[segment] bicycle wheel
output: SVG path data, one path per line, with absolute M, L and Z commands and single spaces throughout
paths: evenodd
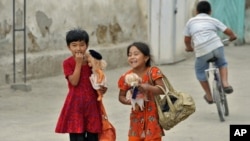
M 227 116 L 229 115 L 229 109 L 226 95 L 221 86 L 220 97 L 221 95 L 221 103 L 224 109 L 224 115 Z
M 213 82 L 213 94 L 214 100 L 216 104 L 217 109 L 220 120 L 221 121 L 225 121 L 224 115 L 225 115 L 224 101 L 223 103 L 222 101 L 220 91 L 218 83 L 215 79 Z
M 229 109 L 227 100 L 227 96 L 224 91 L 222 85 L 221 87 L 221 83 L 220 82 L 218 86 L 220 95 L 222 107 L 224 110 L 224 115 L 227 116 L 229 115 Z

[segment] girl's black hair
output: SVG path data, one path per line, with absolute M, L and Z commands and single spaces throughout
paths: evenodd
M 84 30 L 80 28 L 75 28 L 77 29 L 73 29 L 67 32 L 66 35 L 66 42 L 68 46 L 69 46 L 71 42 L 80 41 L 84 41 L 88 46 L 89 41 L 89 37 L 88 33 Z
M 151 53 L 150 55 L 150 50 L 149 46 L 145 43 L 141 42 L 135 42 L 133 43 L 127 47 L 127 56 L 129 56 L 129 51 L 132 46 L 135 46 L 138 50 L 144 54 L 144 56 L 148 56 L 149 58 L 146 63 L 147 68 L 148 67 L 151 66 L 152 58 Z
M 197 9 L 196 9 L 198 13 L 204 13 L 209 14 L 211 11 L 211 6 L 209 2 L 207 1 L 200 1 L 197 5 Z

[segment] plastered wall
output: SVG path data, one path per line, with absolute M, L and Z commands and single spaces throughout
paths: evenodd
M 148 42 L 149 17 L 148 13 L 148 0 L 73 0 L 75 1 L 69 0 L 26 0 L 26 38 L 27 58 L 26 62 L 27 72 L 27 79 L 33 79 L 61 74 L 61 63 L 64 58 L 70 55 L 65 42 L 65 35 L 68 30 L 77 27 L 82 27 L 90 34 L 90 47 L 101 51 L 108 64 L 107 70 L 127 65 L 125 52 L 127 45 L 134 41 L 143 41 Z M 12 38 L 13 24 L 13 0 L 1 0 L 0 3 L 0 85 L 11 84 L 13 80 L 13 42 Z M 15 48 L 16 54 L 16 58 L 15 62 L 16 66 L 16 76 L 17 82 L 22 82 L 24 77 L 23 32 L 16 32 L 16 44 Z M 23 28 L 24 0 L 15 0 L 15 15 L 16 13 L 15 24 L 16 28 Z M 249 10 L 250 4 L 250 0 L 246 0 L 246 4 L 245 39 L 246 43 L 250 43 L 250 27 L 249 23 L 250 19 Z M 194 5 L 198 0 L 187 0 L 187 10 L 186 15 L 181 16 L 187 19 L 192 16 Z M 176 54 L 179 56 L 183 54 L 182 45 L 182 39 L 177 43 Z M 180 36 L 183 34 L 179 32 L 175 35 Z M 182 9 L 179 9 L 180 14 Z M 182 25 L 184 23 L 177 23 Z
M 148 7 L 145 5 L 147 1 L 133 0 L 127 0 L 126 3 L 122 0 L 80 0 L 74 0 L 74 3 L 70 0 L 61 1 L 57 0 L 30 1 L 26 0 L 26 26 L 27 32 L 28 52 L 35 52 L 50 49 L 64 49 L 64 42 L 65 32 L 70 29 L 77 26 L 85 28 L 91 36 L 91 40 L 90 44 L 94 46 L 98 45 L 118 43 L 133 39 L 144 40 L 147 38 L 147 32 L 144 32 L 146 28 L 147 18 L 145 10 Z M 2 41 L 7 40 L 10 44 L 12 41 L 13 4 L 13 0 L 0 0 L 0 12 L 1 16 L 0 21 L 0 40 Z M 16 28 L 23 27 L 23 17 L 24 12 L 23 8 L 24 0 L 15 0 Z M 17 37 L 21 37 L 23 34 L 17 34 Z M 22 49 L 21 47 L 17 47 L 18 51 Z
M 27 73 L 27 79 L 32 79 L 51 76 L 61 74 L 61 62 L 66 56 L 70 55 L 66 45 L 65 38 L 66 32 L 70 29 L 77 27 L 82 27 L 90 34 L 90 47 L 102 51 L 104 57 L 108 62 L 108 69 L 110 69 L 126 65 L 126 55 L 124 50 L 127 45 L 133 41 L 147 41 L 147 1 L 141 0 L 83 0 L 63 0 L 48 0 L 34 1 L 26 0 L 26 39 L 27 57 L 26 61 Z M 0 85 L 10 83 L 13 81 L 13 42 L 12 38 L 13 24 L 13 3 L 15 6 L 15 23 L 16 29 L 20 29 L 24 27 L 24 0 L 15 0 L 15 3 L 11 0 L 0 0 L 0 59 L 2 60 L 0 63 Z M 16 69 L 16 76 L 17 82 L 22 82 L 24 78 L 24 47 L 23 43 L 24 39 L 23 32 L 15 32 L 15 43 L 16 61 L 15 59 Z M 117 58 L 120 57 L 119 62 L 114 62 L 115 58 Z

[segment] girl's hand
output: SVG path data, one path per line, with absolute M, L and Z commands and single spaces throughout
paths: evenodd
M 84 55 L 82 53 L 78 52 L 75 54 L 75 59 L 77 63 L 82 63 L 83 61 L 83 59 Z
M 138 90 L 142 93 L 147 93 L 148 91 L 148 87 L 149 89 L 150 84 L 146 83 L 142 83 L 138 85 Z
M 145 97 L 144 94 L 145 93 L 138 93 L 136 96 L 136 98 L 140 98 L 140 99 Z
M 107 87 L 106 87 L 102 85 L 100 85 L 100 87 L 99 91 L 103 94 L 105 94 L 107 90 Z

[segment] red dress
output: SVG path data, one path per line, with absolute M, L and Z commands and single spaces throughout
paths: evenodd
M 129 140 L 136 140 L 140 139 L 145 141 L 154 140 L 161 140 L 161 137 L 165 135 L 164 134 L 163 128 L 159 125 L 158 121 L 159 117 L 157 111 L 156 103 L 154 101 L 154 96 L 151 92 L 150 94 L 146 96 L 148 97 L 148 101 L 145 101 L 144 104 L 145 107 L 143 111 L 137 110 L 133 110 L 131 107 L 130 120 L 130 125 L 128 134 L 129 138 Z M 118 82 L 118 88 L 122 90 L 126 91 L 131 88 L 126 84 L 125 79 L 126 74 L 132 73 L 132 70 L 128 70 L 125 74 L 121 76 Z M 155 67 L 150 71 L 152 72 L 151 76 L 152 76 L 153 81 L 163 76 L 159 68 Z M 142 78 L 142 83 L 150 83 L 149 80 L 149 76 L 148 74 L 144 74 Z M 149 67 L 148 70 L 149 72 Z
M 75 66 L 75 61 L 73 57 L 70 57 L 65 60 L 64 59 L 63 66 L 64 74 L 68 83 L 68 90 L 69 90 L 62 109 L 56 126 L 55 131 L 57 133 L 82 133 L 86 131 L 93 133 L 100 133 L 102 129 L 101 117 L 100 104 L 97 100 L 97 94 L 96 90 L 94 90 L 92 86 L 89 78 L 92 73 L 91 69 L 88 65 L 88 64 L 82 66 L 81 71 L 80 79 L 78 85 L 76 86 L 71 85 L 71 84 L 67 78 L 73 73 Z

